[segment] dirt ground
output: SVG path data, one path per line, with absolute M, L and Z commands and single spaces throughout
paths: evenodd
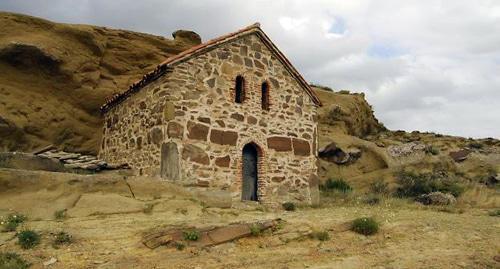
M 42 265 L 53 257 L 58 260 L 48 268 L 383 268 L 499 268 L 500 264 L 494 257 L 500 255 L 500 218 L 487 215 L 489 210 L 474 208 L 445 208 L 421 206 L 404 200 L 389 198 L 374 206 L 363 204 L 355 199 L 344 202 L 323 203 L 319 208 L 300 208 L 293 212 L 266 209 L 259 205 L 243 204 L 235 208 L 224 209 L 207 207 L 189 196 L 169 187 L 158 188 L 164 192 L 153 196 L 141 195 L 148 189 L 136 190 L 135 198 L 122 191 L 117 183 L 105 186 L 100 183 L 83 191 L 75 201 L 68 201 L 61 183 L 44 187 L 26 186 L 23 191 L 20 187 L 24 176 L 19 176 L 16 184 L 7 185 L 3 180 L 3 186 L 10 186 L 9 191 L 0 194 L 0 213 L 5 216 L 13 206 L 19 212 L 29 212 L 27 221 L 17 230 L 32 229 L 42 234 L 41 244 L 30 250 L 23 250 L 17 244 L 14 232 L 0 234 L 0 252 L 13 251 L 32 263 L 32 268 L 47 268 Z M 172 247 L 162 246 L 152 250 L 144 246 L 141 241 L 144 234 L 159 227 L 180 226 L 220 226 L 235 222 L 261 220 L 279 218 L 285 220 L 280 228 L 263 234 L 212 247 L 176 249 Z M 375 236 L 363 236 L 348 230 L 350 220 L 364 216 L 374 216 L 381 224 L 381 229 Z M 54 203 L 54 211 L 66 205 L 68 217 L 63 220 L 55 220 L 51 212 L 31 217 L 42 200 Z M 73 236 L 74 243 L 56 249 L 51 244 L 55 232 L 65 231 Z M 319 241 L 308 236 L 311 231 L 328 231 L 331 240 Z M 74 186 L 81 177 L 86 177 L 86 184 L 91 185 L 92 176 L 71 175 L 66 179 Z M 31 204 L 25 199 L 22 205 L 14 201 L 21 190 L 36 202 Z M 63 173 L 37 172 L 62 182 Z M 44 203 L 42 210 L 49 211 Z M 25 174 L 32 178 L 36 174 Z M 112 185 L 118 190 L 113 192 Z

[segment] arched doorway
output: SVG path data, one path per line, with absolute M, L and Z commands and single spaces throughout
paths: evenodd
M 242 200 L 258 201 L 257 191 L 258 189 L 258 150 L 256 144 L 250 143 L 243 147 L 242 154 Z

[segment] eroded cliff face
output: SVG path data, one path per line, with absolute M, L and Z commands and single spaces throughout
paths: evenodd
M 54 144 L 71 151 L 96 153 L 99 145 L 102 123 L 99 107 L 113 94 L 124 90 L 131 84 L 166 58 L 200 43 L 201 39 L 196 33 L 187 31 L 175 31 L 173 39 L 128 31 L 85 25 L 75 25 L 56 23 L 33 17 L 12 13 L 0 12 L 0 137 L 0 151 L 26 151 L 49 144 Z

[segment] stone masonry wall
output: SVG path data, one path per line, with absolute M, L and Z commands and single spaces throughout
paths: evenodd
M 242 149 L 248 142 L 257 145 L 260 157 L 258 167 L 259 174 L 258 189 L 259 201 L 266 203 L 292 201 L 310 203 L 309 179 L 317 174 L 316 161 L 316 108 L 311 99 L 281 63 L 261 41 L 256 34 L 250 34 L 219 46 L 212 50 L 175 65 L 172 72 L 163 76 L 106 113 L 103 140 L 99 157 L 111 163 L 127 163 L 140 173 L 155 176 L 160 176 L 161 144 L 169 142 L 176 143 L 180 158 L 180 181 L 184 184 L 219 188 L 230 191 L 235 202 L 241 198 L 241 169 Z M 245 78 L 245 98 L 243 104 L 234 103 L 235 79 L 239 74 Z M 261 83 L 268 81 L 270 106 L 268 111 L 261 109 Z

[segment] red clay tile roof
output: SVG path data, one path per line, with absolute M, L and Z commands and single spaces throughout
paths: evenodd
M 224 35 L 193 47 L 178 54 L 168 58 L 157 66 L 154 70 L 144 75 L 141 79 L 134 83 L 124 92 L 116 94 L 107 100 L 104 105 L 100 108 L 102 113 L 105 113 L 115 106 L 123 101 L 146 85 L 162 76 L 164 74 L 172 70 L 172 67 L 176 64 L 184 61 L 192 57 L 203 53 L 207 50 L 216 46 L 244 35 L 255 32 L 261 39 L 264 44 L 271 50 L 303 87 L 314 103 L 319 106 L 322 105 L 319 99 L 310 86 L 304 79 L 291 63 L 262 30 L 258 22 L 238 31 Z

